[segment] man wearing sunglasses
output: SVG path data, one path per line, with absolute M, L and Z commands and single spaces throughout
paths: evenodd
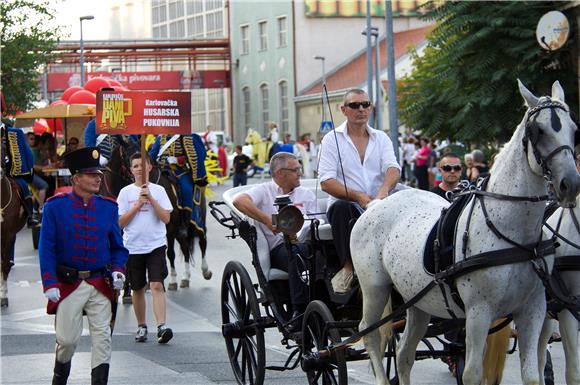
M 359 89 L 352 89 L 346 93 L 341 110 L 346 117 L 346 121 L 324 137 L 321 144 L 319 172 L 322 191 L 329 193 L 328 209 L 327 213 L 332 230 L 333 237 L 340 263 L 343 267 L 332 279 L 333 290 L 337 293 L 347 293 L 352 285 L 354 269 L 352 263 L 350 249 L 350 234 L 353 224 L 372 200 L 385 198 L 396 185 L 400 177 L 400 167 L 394 154 L 392 142 L 383 131 L 375 130 L 367 124 L 372 110 L 372 105 L 366 92 Z
M 442 182 L 437 186 L 430 190 L 432 192 L 448 200 L 446 193 L 455 189 L 459 183 L 462 170 L 461 160 L 455 153 L 448 153 L 443 155 L 439 162 L 438 167 L 442 177 Z

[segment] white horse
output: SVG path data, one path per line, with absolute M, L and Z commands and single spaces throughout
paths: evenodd
M 491 251 L 500 250 L 514 251 L 513 242 L 532 250 L 541 238 L 542 220 L 545 203 L 531 198 L 546 195 L 547 189 L 544 177 L 551 179 L 559 202 L 565 207 L 573 204 L 580 187 L 580 177 L 576 171 L 572 147 L 576 127 L 564 102 L 564 93 L 558 81 L 552 87 L 552 97 L 537 98 L 518 81 L 519 88 L 528 109 L 510 141 L 496 159 L 485 192 L 478 194 L 476 201 L 461 213 L 456 227 L 454 247 L 455 260 L 459 261 Z M 451 319 L 446 303 L 455 315 L 466 320 L 466 359 L 463 381 L 466 385 L 479 385 L 482 379 L 482 359 L 489 326 L 493 320 L 512 314 L 518 329 L 523 384 L 539 384 L 538 341 L 546 309 L 544 289 L 529 261 L 483 268 L 457 277 L 454 282 L 464 304 L 465 312 L 451 299 L 449 286 L 443 283 L 446 299 L 437 285 L 407 310 L 407 325 L 398 346 L 397 360 L 400 385 L 410 384 L 410 375 L 418 342 L 424 335 L 431 315 Z M 371 206 L 357 221 L 352 231 L 350 246 L 354 265 L 363 294 L 363 313 L 360 330 L 379 320 L 394 286 L 407 302 L 435 280 L 423 268 L 423 253 L 428 234 L 439 217 L 441 209 L 449 205 L 445 200 L 429 192 L 409 188 Z M 384 354 L 378 329 L 363 338 L 378 385 L 388 384 L 382 362 Z M 546 259 L 550 268 L 553 262 L 552 257 Z M 494 257 L 494 261 L 501 261 L 503 255 Z M 494 230 L 501 232 L 503 237 L 497 236 Z M 491 197 L 482 194 L 502 194 Z M 531 252 L 526 252 L 526 258 L 531 258 Z
M 580 230 L 571 215 L 575 215 L 576 219 L 580 221 L 580 197 L 576 202 L 576 207 L 572 209 L 559 209 L 551 215 L 547 222 L 549 228 L 544 229 L 548 238 L 553 235 L 553 229 L 564 239 L 559 240 L 560 246 L 556 250 L 555 256 L 557 265 L 558 259 L 562 260 L 567 256 L 580 258 L 580 251 L 578 247 L 580 243 Z M 564 309 L 557 314 L 560 325 L 560 331 L 566 359 L 566 384 L 571 385 L 580 385 L 580 362 L 578 338 L 580 324 L 570 311 Z M 580 295 L 580 270 L 563 270 L 559 273 L 570 295 L 575 296 Z M 556 327 L 556 320 L 546 317 L 540 339 L 539 352 L 545 352 L 548 341 Z M 540 368 L 544 368 L 546 355 L 540 354 Z M 541 376 L 541 384 L 545 384 Z

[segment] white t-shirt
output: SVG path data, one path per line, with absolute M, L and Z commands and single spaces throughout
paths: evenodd
M 218 139 L 216 133 L 212 131 L 211 130 L 206 137 L 206 142 L 211 151 L 213 151 L 217 156 L 218 150 L 218 142 L 217 144 Z
M 283 190 L 273 181 L 257 185 L 245 192 L 251 198 L 253 203 L 262 211 L 269 215 L 276 213 L 278 208 L 274 206 L 275 197 L 280 195 L 284 195 Z M 305 218 L 315 218 L 318 211 L 316 196 L 313 192 L 301 186 L 293 190 L 288 194 L 293 204 L 304 214 Z M 270 250 L 283 242 L 283 233 L 274 234 L 267 226 L 257 221 L 265 236 Z M 305 221 L 304 226 L 310 226 L 310 221 Z
M 145 254 L 150 252 L 159 247 L 166 245 L 166 225 L 159 219 L 150 203 L 146 203 L 140 209 L 130 222 L 126 226 L 123 231 L 124 246 L 128 249 L 130 254 Z M 121 190 L 117 199 L 119 211 L 119 215 L 123 215 L 127 213 L 139 198 L 141 187 L 132 184 L 125 187 Z M 162 186 L 152 183 L 148 183 L 148 187 L 151 194 L 163 209 L 171 212 L 173 209 L 171 202 L 165 190 Z

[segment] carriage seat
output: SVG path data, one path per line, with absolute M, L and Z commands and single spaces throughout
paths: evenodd
M 237 195 L 246 191 L 253 187 L 251 184 L 245 186 L 241 186 L 227 190 L 223 195 L 224 202 L 228 205 L 232 213 L 247 221 L 256 228 L 257 237 L 256 246 L 258 259 L 265 277 L 268 281 L 279 280 L 287 280 L 288 276 L 287 272 L 271 267 L 268 245 L 265 236 L 260 228 L 255 221 L 239 211 L 233 204 L 233 200 Z M 329 225 L 326 221 L 326 215 L 319 216 L 321 223 L 318 229 L 318 238 L 321 240 L 332 240 L 332 233 Z M 317 196 L 320 212 L 326 212 L 326 202 L 327 194 L 321 191 L 318 186 Z M 311 179 L 306 179 L 300 182 L 304 187 L 315 190 L 317 180 Z

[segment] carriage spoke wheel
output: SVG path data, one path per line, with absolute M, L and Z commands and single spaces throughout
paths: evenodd
M 260 317 L 259 306 L 252 282 L 245 268 L 238 261 L 230 261 L 225 268 L 222 280 L 221 295 L 222 321 L 222 332 L 226 345 L 229 359 L 238 384 L 243 385 L 263 385 L 265 369 L 265 354 L 264 331 L 256 322 Z
M 348 381 L 344 351 L 338 351 L 333 353 L 331 357 L 321 358 L 317 359 L 319 351 L 327 347 L 332 343 L 339 343 L 341 340 L 338 330 L 328 328 L 326 323 L 334 321 L 333 315 L 328 308 L 323 302 L 317 300 L 310 303 L 307 308 L 303 318 L 303 360 L 302 367 L 306 374 L 310 385 L 346 385 Z

